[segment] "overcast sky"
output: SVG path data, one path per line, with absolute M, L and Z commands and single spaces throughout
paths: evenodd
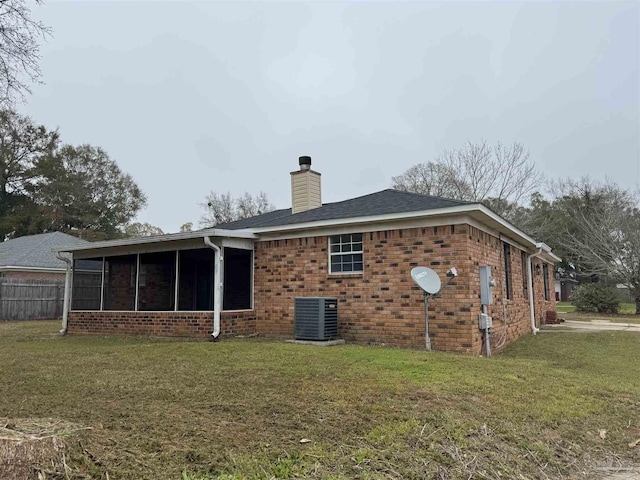
M 298 169 L 297 156 L 312 155 L 314 169 L 322 173 L 323 202 L 337 201 L 390 187 L 391 178 L 416 163 L 431 160 L 444 149 L 455 148 L 468 140 L 523 141 L 539 168 L 550 177 L 607 176 L 627 188 L 640 185 L 640 2 L 459 2 L 315 3 L 269 2 L 48 2 L 33 13 L 54 29 L 54 36 L 42 49 L 43 86 L 37 86 L 22 111 L 51 128 L 59 127 L 64 142 L 101 145 L 148 195 L 148 206 L 137 218 L 174 232 L 186 221 L 197 223 L 202 211 L 198 205 L 208 192 L 265 192 L 278 208 L 290 207 L 290 171 Z

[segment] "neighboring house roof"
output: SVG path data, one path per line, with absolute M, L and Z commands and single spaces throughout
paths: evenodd
M 217 224 L 216 228 L 231 230 L 251 228 L 291 225 L 310 222 L 401 213 L 419 211 L 423 211 L 462 205 L 471 204 L 471 202 L 461 201 L 389 189 L 339 202 L 324 204 L 320 207 L 293 214 L 290 208 L 273 211 L 260 215 L 224 224 Z
M 87 244 L 90 242 L 59 232 L 53 232 L 42 234 L 19 237 L 0 243 L 0 269 L 9 270 L 13 267 L 30 269 L 59 270 L 63 271 L 67 268 L 65 262 L 58 260 L 52 252 L 52 248 L 57 247 L 69 247 Z

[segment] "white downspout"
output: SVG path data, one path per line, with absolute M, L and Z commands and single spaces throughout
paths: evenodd
M 541 247 L 537 252 L 528 256 L 527 261 L 527 270 L 528 280 L 529 294 L 530 314 L 531 328 L 534 335 L 538 333 L 539 329 L 535 325 L 535 318 L 534 295 L 533 287 L 532 266 L 532 259 L 539 256 L 543 251 Z
M 71 278 L 72 260 L 66 257 L 61 255 L 61 252 L 57 252 L 56 257 L 60 260 L 66 262 L 65 286 L 63 302 L 63 307 L 62 328 L 59 333 L 63 334 L 63 335 L 67 333 L 68 323 L 68 315 L 70 295 L 71 285 Z
M 204 242 L 206 245 L 214 250 L 214 320 L 213 331 L 211 335 L 213 339 L 217 338 L 220 333 L 220 322 L 221 300 L 221 291 L 220 264 L 222 260 L 221 250 L 220 247 L 213 243 L 208 236 L 204 236 Z

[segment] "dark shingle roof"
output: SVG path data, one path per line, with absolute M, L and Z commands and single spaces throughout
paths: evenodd
M 42 234 L 19 237 L 4 242 L 0 242 L 0 267 L 12 266 L 38 268 L 54 268 L 65 269 L 67 264 L 57 259 L 51 251 L 52 247 L 74 245 L 88 243 L 84 240 L 59 232 L 53 232 Z
M 467 202 L 388 189 L 382 191 L 344 201 L 325 204 L 320 207 L 295 214 L 291 214 L 291 209 L 283 209 L 228 223 L 216 225 L 216 228 L 227 229 L 237 229 L 280 226 L 327 220 L 334 220 L 348 218 L 412 212 L 436 209 L 468 204 Z

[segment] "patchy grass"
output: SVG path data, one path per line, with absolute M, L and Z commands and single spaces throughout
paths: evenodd
M 640 448 L 629 449 L 628 444 L 640 437 L 640 335 L 623 332 L 528 336 L 491 359 L 419 351 L 348 345 L 328 349 L 257 340 L 229 340 L 216 343 L 109 337 L 60 337 L 53 335 L 59 325 L 56 321 L 0 324 L 0 415 L 10 418 L 52 418 L 88 429 L 72 433 L 67 442 L 65 473 L 69 478 L 113 478 L 126 479 L 162 478 L 182 480 L 300 478 L 585 478 L 595 466 L 640 463 Z M 606 429 L 605 439 L 600 437 L 599 429 Z
M 619 314 L 601 314 L 595 313 L 577 312 L 575 307 L 569 302 L 557 302 L 556 305 L 557 311 L 560 316 L 568 320 L 585 321 L 589 321 L 597 319 L 608 320 L 612 322 L 625 323 L 640 323 L 640 315 L 635 314 L 635 303 L 621 303 L 620 306 Z
M 556 302 L 556 309 L 558 313 L 560 313 L 575 312 L 576 308 L 571 302 Z

